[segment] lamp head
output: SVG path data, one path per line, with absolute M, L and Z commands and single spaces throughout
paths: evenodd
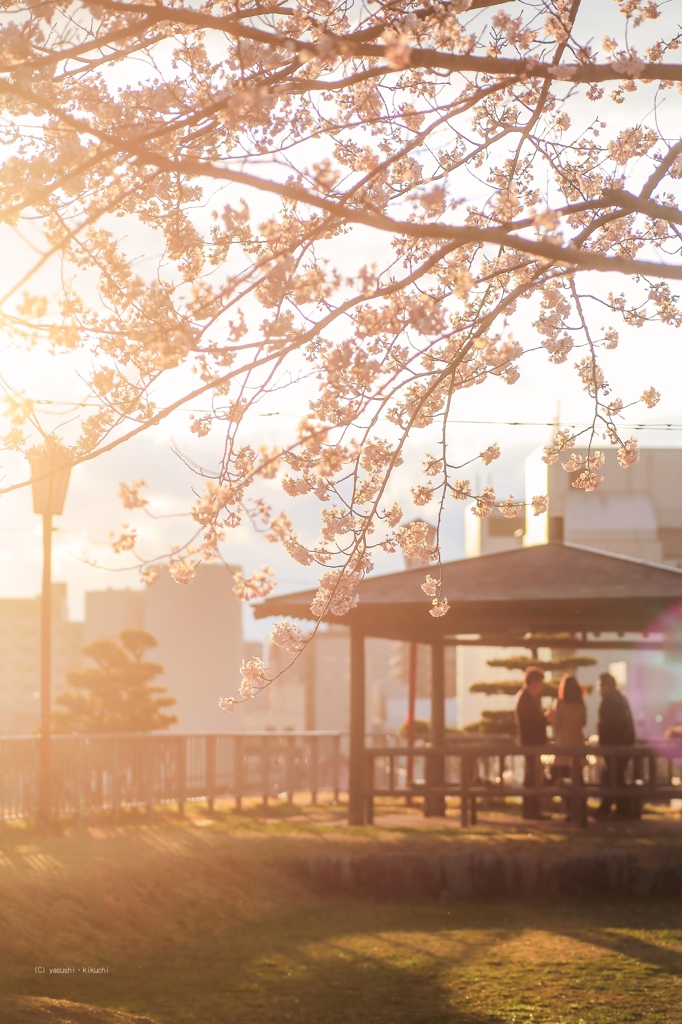
M 44 444 L 33 448 L 27 453 L 31 469 L 31 476 L 34 512 L 42 514 L 62 515 L 70 476 L 71 462 L 69 451 L 58 442 L 50 439 Z

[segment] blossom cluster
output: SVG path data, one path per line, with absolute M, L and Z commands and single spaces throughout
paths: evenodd
M 240 569 L 233 574 L 234 585 L 232 589 L 239 600 L 246 602 L 267 597 L 274 589 L 276 585 L 274 573 L 270 566 L 262 565 L 259 570 L 246 579 Z
M 471 510 L 474 515 L 480 519 L 487 518 L 491 513 L 495 506 L 495 490 L 490 486 L 485 486 L 482 490 L 480 495 L 476 497 L 476 501 Z
M 537 495 L 532 497 L 531 502 L 534 516 L 538 516 L 547 512 L 549 508 L 549 497 L 546 495 Z
M 631 437 L 622 444 L 617 453 L 617 461 L 622 468 L 627 468 L 633 465 L 639 461 L 638 443 L 636 437 Z
M 449 610 L 449 604 L 446 597 L 439 598 L 441 599 L 434 598 L 431 608 L 429 609 L 429 613 L 432 617 L 437 618 L 445 616 Z
M 304 649 L 306 641 L 299 627 L 295 624 L 291 623 L 287 620 L 283 620 L 273 628 L 270 638 L 273 644 L 292 654 L 296 654 Z
M 575 446 L 575 435 L 569 430 L 565 428 L 557 431 L 551 444 L 544 446 L 542 460 L 545 464 L 550 465 L 557 462 L 561 453 Z
M 259 690 L 265 686 L 270 682 L 268 671 L 261 658 L 255 657 L 247 661 L 242 661 L 240 668 L 240 672 L 242 679 L 239 689 L 239 692 L 242 698 L 249 699 L 255 697 Z
M 435 597 L 439 591 L 440 585 L 439 581 L 431 577 L 428 573 L 425 578 L 425 582 L 421 584 L 421 588 L 427 596 Z
M 359 599 L 356 589 L 358 585 L 367 573 L 371 571 L 373 565 L 367 555 L 357 555 L 352 557 L 343 569 L 329 571 L 322 574 L 319 587 L 311 606 L 312 613 L 317 617 L 321 617 L 327 613 L 341 618 L 358 605 Z
M 436 554 L 430 534 L 430 526 L 424 521 L 415 521 L 400 528 L 398 535 L 398 544 L 407 558 L 416 562 L 428 563 L 435 560 Z
M 145 481 L 139 477 L 133 480 L 131 486 L 121 482 L 119 489 L 118 496 L 121 501 L 124 508 L 128 509 L 143 508 L 148 505 L 148 501 L 140 492 L 142 487 L 146 486 Z

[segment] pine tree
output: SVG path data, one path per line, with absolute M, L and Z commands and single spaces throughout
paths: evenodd
M 157 645 L 157 639 L 147 631 L 136 629 L 125 629 L 119 635 L 119 640 L 101 639 L 86 646 L 82 651 L 96 664 L 67 674 L 67 688 L 55 698 L 58 708 L 53 712 L 53 730 L 58 733 L 88 733 L 147 732 L 168 728 L 177 721 L 177 717 L 162 710 L 176 703 L 163 687 L 151 682 L 164 671 L 162 664 L 145 660 L 146 652 Z

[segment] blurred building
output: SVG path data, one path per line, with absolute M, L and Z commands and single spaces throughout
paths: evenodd
M 101 638 L 116 638 L 125 628 L 145 628 L 155 635 L 160 644 L 150 655 L 165 667 L 159 681 L 179 703 L 172 709 L 179 719 L 175 731 L 228 732 L 232 724 L 218 706 L 219 697 L 237 693 L 240 679 L 239 669 L 242 658 L 242 606 L 232 591 L 232 573 L 223 566 L 199 565 L 194 581 L 186 586 L 177 585 L 165 572 L 154 586 L 145 590 L 111 589 L 86 593 L 86 622 L 72 622 L 68 620 L 66 584 L 53 583 L 52 648 L 52 698 L 65 686 L 67 673 L 83 666 L 83 646 Z M 39 726 L 40 657 L 40 597 L 27 599 L 0 599 L 0 735 L 31 734 Z
M 281 729 L 294 730 L 347 730 L 349 713 L 349 643 L 347 627 L 323 625 L 297 658 L 269 642 L 261 655 L 274 679 L 273 684 L 254 699 L 236 709 L 234 716 L 235 726 L 249 730 Z
M 528 509 L 524 544 L 545 543 L 550 536 L 562 536 L 566 542 L 648 561 L 682 567 L 682 450 L 672 449 L 641 449 L 638 463 L 624 470 L 618 465 L 614 448 L 607 450 L 605 466 L 598 472 L 605 478 L 594 492 L 588 493 L 571 486 L 578 474 L 565 472 L 561 464 L 573 452 L 585 457 L 586 449 L 575 449 L 550 466 L 543 464 L 539 450 L 526 461 L 526 495 L 549 494 L 549 512 L 535 518 Z
M 124 629 L 145 629 L 145 590 L 126 589 L 116 590 L 110 588 L 106 590 L 86 592 L 85 604 L 84 643 L 88 644 L 103 638 L 116 639 Z
M 39 727 L 40 693 L 40 598 L 0 598 L 0 735 L 25 735 L 33 732 Z M 54 583 L 52 589 L 53 602 L 52 623 L 52 686 L 53 694 L 62 689 L 69 671 L 79 668 L 82 662 L 83 623 L 69 621 L 67 607 L 67 589 L 65 583 Z
M 475 557 L 521 547 L 524 545 L 525 524 L 524 517 L 520 515 L 514 518 L 506 518 L 500 515 L 492 514 L 486 518 L 480 518 L 472 514 L 470 505 L 465 516 L 465 553 L 467 557 Z
M 179 719 L 173 731 L 214 733 L 230 731 L 231 723 L 218 704 L 221 697 L 237 694 L 240 678 L 240 666 L 243 656 L 242 606 L 233 593 L 232 571 L 225 566 L 216 564 L 200 564 L 192 581 L 185 585 L 177 584 L 167 572 L 162 572 L 157 581 L 144 592 L 144 627 L 158 639 L 158 647 L 153 652 L 153 658 L 164 666 L 164 674 L 158 680 L 178 702 L 171 710 Z

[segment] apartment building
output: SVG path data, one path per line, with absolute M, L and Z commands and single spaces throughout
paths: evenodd
M 24 735 L 33 733 L 39 727 L 40 709 L 40 653 L 41 603 L 39 597 L 31 598 L 0 598 L 0 735 Z M 67 588 L 65 583 L 55 582 L 52 588 L 52 680 L 53 694 L 63 688 L 69 671 L 80 667 L 82 659 L 83 623 L 69 621 L 67 607 Z

